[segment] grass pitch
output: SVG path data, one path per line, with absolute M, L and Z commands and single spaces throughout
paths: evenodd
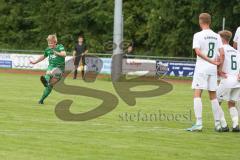
M 92 160 L 120 160 L 124 159 L 139 160 L 155 160 L 200 159 L 209 160 L 216 159 L 220 160 L 227 159 L 239 159 L 239 150 L 240 146 L 239 142 L 240 134 L 236 133 L 217 133 L 213 131 L 213 121 L 210 104 L 206 92 L 203 97 L 204 113 L 203 121 L 204 123 L 204 130 L 200 133 L 190 133 L 183 130 L 190 126 L 194 121 L 192 107 L 192 92 L 190 88 L 190 84 L 179 83 L 174 85 L 173 91 L 165 95 L 157 97 L 138 99 L 136 107 L 130 107 L 119 98 L 119 103 L 116 109 L 109 113 L 96 119 L 84 122 L 66 122 L 61 120 L 56 117 L 54 110 L 57 103 L 66 98 L 75 100 L 70 110 L 75 113 L 88 111 L 102 102 L 99 100 L 78 96 L 64 95 L 53 91 L 43 106 L 36 104 L 42 93 L 43 88 L 39 81 L 39 76 L 18 74 L 6 74 L 0 73 L 0 80 L 0 159 L 3 160 Z M 110 92 L 117 96 L 112 86 L 111 82 L 99 80 L 94 83 L 85 83 L 81 80 L 74 81 L 70 78 L 66 81 L 70 84 L 89 87 Z M 144 115 L 159 114 L 159 112 L 166 115 L 183 115 L 178 119 L 163 119 L 153 120 L 144 118 Z M 232 125 L 225 104 L 223 105 L 229 125 Z M 130 120 L 130 115 L 139 115 L 143 116 L 139 119 Z M 147 89 L 147 87 L 142 87 L 139 89 Z

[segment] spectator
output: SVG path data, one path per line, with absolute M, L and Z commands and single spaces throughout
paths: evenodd
M 77 72 L 78 74 L 77 70 L 79 66 L 79 65 L 81 61 L 81 73 L 83 78 L 84 76 L 84 70 L 85 60 L 85 56 L 88 52 L 87 46 L 86 46 L 84 38 L 81 34 L 78 38 L 78 42 L 75 46 L 73 53 L 74 66 L 75 66 L 74 76 L 73 79 L 76 79 L 77 77 Z

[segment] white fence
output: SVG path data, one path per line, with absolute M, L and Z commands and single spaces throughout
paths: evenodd
M 123 74 L 136 75 L 154 75 L 161 74 L 167 68 L 165 71 L 167 75 L 183 77 L 183 76 L 188 77 L 192 77 L 194 72 L 195 65 L 195 61 L 187 61 L 171 60 L 153 59 L 149 59 L 123 58 L 123 64 L 122 68 Z M 47 58 L 43 61 L 35 65 L 30 64 L 30 60 L 36 59 L 41 55 L 33 54 L 11 54 L 7 53 L 1 54 L 0 52 L 0 68 L 24 69 L 27 70 L 45 70 L 48 66 L 48 60 Z M 87 56 L 85 60 L 86 61 L 86 65 L 85 69 L 98 72 L 104 74 L 111 74 L 111 65 L 112 61 L 111 58 L 101 58 L 94 56 Z M 73 70 L 74 67 L 72 57 L 67 55 L 66 60 L 66 70 Z

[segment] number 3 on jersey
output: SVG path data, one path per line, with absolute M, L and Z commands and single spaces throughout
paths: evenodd
M 215 55 L 214 54 L 215 43 L 211 42 L 209 44 L 208 57 L 211 58 Z

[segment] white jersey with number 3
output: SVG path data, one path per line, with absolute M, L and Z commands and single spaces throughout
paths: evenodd
M 214 60 L 216 60 L 219 55 L 219 49 L 223 47 L 222 45 L 222 41 L 221 40 L 220 35 L 214 32 L 210 29 L 206 29 L 194 34 L 193 43 L 193 49 L 197 49 L 197 48 L 201 50 L 201 52 L 210 58 Z M 217 75 L 217 66 L 210 63 L 198 56 L 197 55 L 197 59 L 195 69 L 195 73 L 201 73 L 209 75 Z

